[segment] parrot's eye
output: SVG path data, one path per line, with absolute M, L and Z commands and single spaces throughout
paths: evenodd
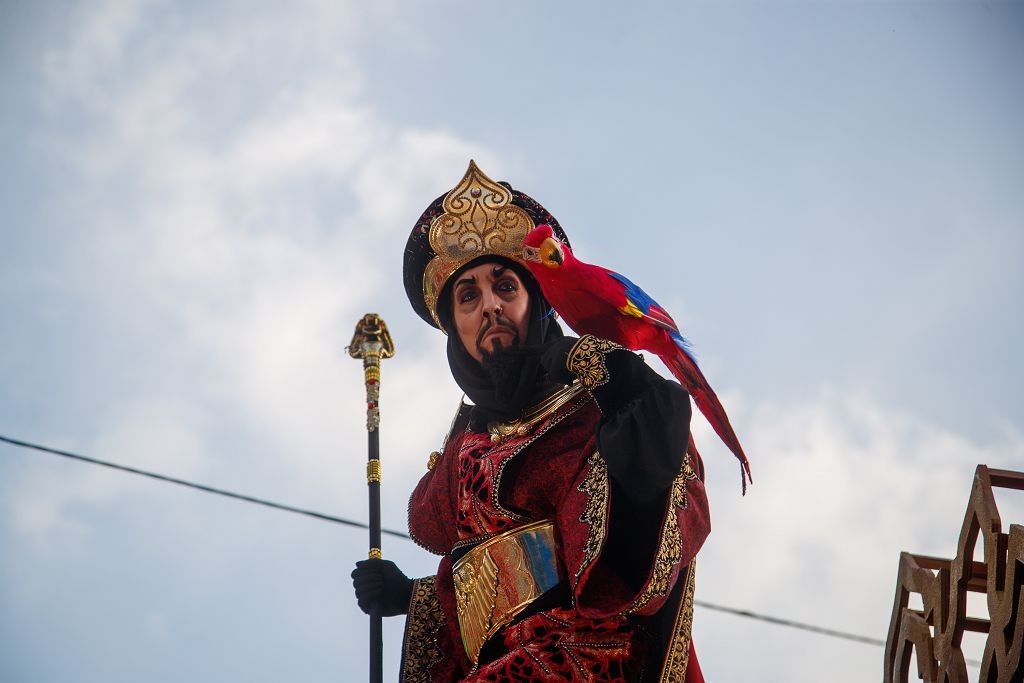
M 524 259 L 529 262 L 541 263 L 542 261 L 540 253 L 536 247 L 524 246 L 522 255 Z

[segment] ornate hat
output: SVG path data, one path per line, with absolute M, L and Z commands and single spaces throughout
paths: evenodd
M 429 324 L 441 328 L 437 311 L 438 299 L 445 285 L 454 274 L 470 263 L 484 257 L 503 257 L 525 266 L 522 256 L 523 239 L 537 225 L 543 223 L 551 225 L 557 237 L 568 245 L 568 240 L 557 221 L 537 202 L 527 195 L 515 190 L 507 183 L 493 181 L 471 160 L 463 178 L 451 191 L 435 200 L 419 218 L 410 235 L 404 254 L 404 281 L 407 295 L 415 311 Z

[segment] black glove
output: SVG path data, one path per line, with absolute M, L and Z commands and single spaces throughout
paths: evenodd
M 407 613 L 413 587 L 413 580 L 408 578 L 392 561 L 379 559 L 368 559 L 356 562 L 356 567 L 351 574 L 358 604 L 363 613 L 379 616 L 394 616 Z

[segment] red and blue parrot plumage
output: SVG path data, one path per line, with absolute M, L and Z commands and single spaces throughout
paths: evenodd
M 549 303 L 577 334 L 591 334 L 634 350 L 645 350 L 656 354 L 693 398 L 697 406 L 719 436 L 740 462 L 744 493 L 750 474 L 749 463 L 723 407 L 698 366 L 675 321 L 654 299 L 626 277 L 602 267 L 585 263 L 576 258 L 569 247 L 558 240 L 549 225 L 538 225 L 524 239 L 523 258 Z M 689 449 L 697 456 L 691 435 Z

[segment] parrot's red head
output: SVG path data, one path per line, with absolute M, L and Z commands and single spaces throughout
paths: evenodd
M 566 247 L 554 236 L 551 226 L 546 224 L 541 224 L 528 233 L 523 242 L 523 249 L 522 258 L 529 264 L 541 264 L 549 268 L 559 268 L 564 264 Z

